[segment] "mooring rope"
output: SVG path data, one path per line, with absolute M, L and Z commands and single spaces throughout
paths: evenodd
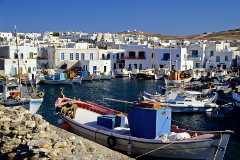
M 148 154 L 160 149 L 161 149 L 174 143 L 175 142 L 171 142 L 171 143 L 165 145 L 161 147 L 155 149 L 143 154 L 136 157 L 135 156 L 136 159 Z

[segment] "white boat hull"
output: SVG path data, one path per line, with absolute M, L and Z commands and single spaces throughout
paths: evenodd
M 63 84 L 72 85 L 73 83 L 73 79 L 61 80 L 45 80 L 47 79 L 43 80 L 44 83 L 49 84 Z
M 102 75 L 93 75 L 93 80 L 100 80 L 101 76 Z
M 93 79 L 93 77 L 91 76 L 89 77 L 84 77 L 83 76 L 82 81 L 92 81 Z
M 188 77 L 190 78 L 187 78 L 179 80 L 169 80 L 165 79 L 165 83 L 183 83 L 181 82 L 187 83 L 191 81 L 192 77 Z
M 18 106 L 23 106 L 23 109 L 24 107 L 27 111 L 28 109 L 30 113 L 35 114 L 38 110 L 40 107 L 43 100 L 43 98 L 37 99 L 30 99 L 24 98 L 20 101 L 15 101 L 14 99 L 10 99 L 10 100 L 4 102 L 0 102 L 1 105 L 2 103 L 2 105 L 11 107 Z
M 218 146 L 220 142 L 220 138 L 213 139 L 199 140 L 194 141 L 190 143 L 188 142 L 175 141 L 171 142 L 171 141 L 165 143 L 160 140 L 158 141 L 151 139 L 146 139 L 134 137 L 127 135 L 123 135 L 111 133 L 111 128 L 108 132 L 103 130 L 94 128 L 77 122 L 60 114 L 59 114 L 62 119 L 70 125 L 69 130 L 74 133 L 88 139 L 105 146 L 108 146 L 107 140 L 109 136 L 115 137 L 116 143 L 113 149 L 118 149 L 127 153 L 129 140 L 131 144 L 131 153 L 137 154 L 141 155 L 151 151 L 157 150 L 146 155 L 150 156 L 159 157 L 173 158 L 192 159 L 213 159 L 215 151 L 215 147 L 212 146 Z
M 82 77 L 78 78 L 73 78 L 73 83 L 77 83 L 81 84 L 82 78 Z
M 111 80 L 112 79 L 112 75 L 101 75 L 101 78 L 99 79 L 104 80 Z

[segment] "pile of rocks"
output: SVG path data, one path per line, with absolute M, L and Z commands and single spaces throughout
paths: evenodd
M 21 106 L 17 106 L 12 108 L 6 107 L 0 105 L 0 147 L 1 147 L 0 154 L 0 159 L 32 159 L 30 160 L 37 159 L 129 159 L 129 157 L 120 153 L 111 150 L 105 147 L 85 139 L 81 137 L 49 124 L 49 123 L 42 119 L 42 116 L 38 114 L 32 114 Z

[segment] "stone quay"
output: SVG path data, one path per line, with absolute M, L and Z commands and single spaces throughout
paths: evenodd
M 71 160 L 84 159 L 88 160 L 96 159 L 100 160 L 109 159 L 133 159 L 121 153 L 115 151 L 79 136 L 52 125 L 48 122 L 43 119 L 41 115 L 37 114 L 32 114 L 21 106 L 7 107 L 0 105 L 0 127 L 1 125 L 0 134 L 0 159 L 15 160 L 13 159 L 34 160 L 62 159 Z

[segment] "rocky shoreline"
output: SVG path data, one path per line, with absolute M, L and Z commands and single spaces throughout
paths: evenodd
M 108 148 L 64 130 L 50 124 L 42 118 L 42 116 L 38 114 L 32 114 L 21 106 L 17 106 L 12 108 L 0 105 L 0 124 L 1 128 L 0 133 L 0 159 L 6 159 L 11 160 L 18 159 L 31 160 L 35 160 L 42 159 L 40 160 L 55 159 L 67 159 L 71 160 L 78 159 L 96 159 L 100 160 L 107 159 L 133 159 L 126 155 L 112 150 Z

